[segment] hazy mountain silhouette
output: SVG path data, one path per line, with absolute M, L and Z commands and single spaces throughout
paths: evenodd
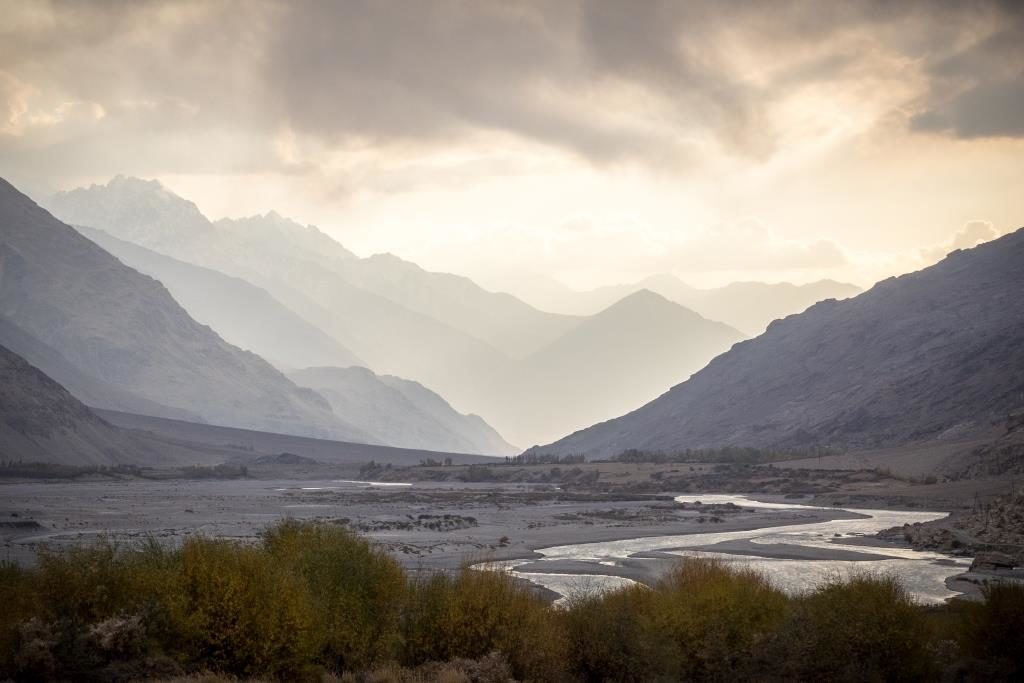
M 391 376 L 378 376 L 366 368 L 314 367 L 287 373 L 296 384 L 310 388 L 327 398 L 336 412 L 342 414 L 383 443 L 398 447 L 411 447 L 439 451 L 504 455 L 515 453 L 519 450 L 505 442 L 497 432 L 478 416 L 459 414 L 440 396 L 415 382 Z
M 455 463 L 488 462 L 487 457 L 324 440 L 196 423 L 103 410 L 92 410 L 46 374 L 6 347 L 0 344 L 0 461 L 31 463 L 42 462 L 76 466 L 125 464 L 164 468 L 185 465 L 212 465 L 228 461 L 244 464 L 279 455 L 283 452 L 300 454 L 320 462 L 339 464 L 374 461 L 404 465 L 414 464 L 428 457 L 451 457 Z
M 823 446 L 839 449 L 901 444 L 941 436 L 945 430 L 978 430 L 1024 405 L 1024 229 L 969 250 L 954 252 L 934 266 L 880 283 L 852 300 L 819 302 L 804 313 L 773 323 L 762 336 L 739 344 L 660 398 L 622 417 L 584 429 L 538 450 L 559 453 L 584 452 L 594 456 L 610 456 L 625 449 L 670 450 L 736 445 L 784 448 Z
M 583 426 L 622 412 L 652 399 L 702 367 L 712 358 L 743 338 L 742 334 L 724 324 L 711 321 L 652 292 L 642 289 L 584 321 L 559 339 L 527 358 L 506 383 L 507 395 L 514 397 L 520 407 L 518 417 L 530 426 L 533 433 L 552 436 L 561 425 Z
M 178 260 L 114 237 L 104 231 L 86 227 L 75 228 L 127 265 L 160 281 L 183 308 L 197 321 L 213 328 L 225 341 L 253 352 L 283 367 L 296 368 L 306 365 L 331 365 L 343 367 L 364 364 L 360 359 L 334 339 L 280 303 L 266 291 L 241 279 Z
M 418 311 L 487 343 L 512 357 L 523 357 L 553 341 L 579 323 L 581 318 L 543 312 L 509 294 L 489 292 L 467 278 L 446 273 L 431 272 L 391 254 L 378 254 L 365 259 L 353 260 L 341 265 L 341 271 L 345 278 L 361 288 L 383 296 L 412 310 Z
M 540 305 L 540 298 L 551 302 L 553 310 L 580 315 L 590 315 L 641 289 L 653 291 L 710 319 L 725 323 L 751 336 L 761 334 L 770 322 L 805 310 L 815 303 L 828 299 L 842 299 L 857 295 L 862 290 L 856 286 L 831 280 L 823 280 L 802 285 L 787 283 L 737 282 L 716 288 L 704 289 L 692 287 L 672 274 L 659 274 L 647 277 L 635 283 L 612 285 L 584 291 L 576 291 L 563 286 L 559 289 L 549 281 L 546 289 L 533 304 Z
M 81 371 L 153 402 L 197 413 L 210 422 L 292 433 L 322 435 L 358 440 L 369 437 L 333 414 L 326 400 L 307 389 L 300 389 L 260 357 L 229 345 L 208 328 L 193 321 L 160 283 L 135 271 L 68 226 L 64 225 L 5 181 L 0 181 L 0 315 L 52 348 Z
M 856 286 L 831 280 L 823 280 L 802 285 L 787 283 L 735 282 L 719 288 L 703 290 L 692 290 L 687 298 L 683 293 L 669 294 L 655 286 L 655 291 L 660 291 L 669 298 L 685 305 L 702 314 L 727 323 L 752 336 L 760 335 L 771 322 L 789 315 L 802 312 L 815 303 L 829 299 L 845 299 L 863 292 Z
M 148 240 L 157 251 L 252 282 L 359 356 L 373 372 L 412 379 L 438 392 L 459 412 L 476 412 L 511 442 L 532 443 L 613 415 L 652 398 L 685 377 L 740 338 L 740 334 L 657 297 L 642 296 L 588 319 L 542 312 L 509 295 L 487 291 L 465 278 L 428 271 L 388 254 L 360 259 L 318 231 L 273 214 L 199 225 L 187 200 L 169 214 L 189 217 L 190 224 L 173 239 L 131 222 L 148 219 L 150 210 L 175 196 L 149 182 L 118 178 L 105 185 L 58 194 L 51 203 L 66 221 L 109 230 L 127 239 Z M 174 232 L 173 221 L 160 220 L 161 230 Z
M 171 256 L 241 278 L 270 292 L 277 300 L 339 341 L 377 372 L 412 378 L 436 389 L 458 406 L 473 406 L 483 390 L 479 378 L 488 376 L 508 362 L 506 355 L 481 340 L 380 295 L 353 285 L 339 267 L 354 256 L 340 245 L 316 229 L 284 219 L 274 213 L 238 220 L 205 221 L 202 226 L 193 221 L 192 203 L 164 190 L 158 183 L 118 177 L 107 184 L 58 194 L 50 202 L 56 213 L 70 223 L 106 230 L 114 235 Z M 133 222 L 150 220 L 149 210 L 169 196 L 179 203 L 168 215 L 189 215 L 189 225 L 178 231 L 171 219 L 158 221 L 159 232 Z

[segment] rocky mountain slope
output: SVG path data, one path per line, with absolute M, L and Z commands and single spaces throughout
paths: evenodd
M 76 466 L 129 464 L 138 466 L 167 467 L 198 464 L 211 465 L 224 460 L 225 456 L 215 448 L 200 445 L 174 442 L 119 428 L 106 421 L 70 394 L 65 388 L 13 351 L 0 344 L 0 463 L 51 463 Z
M 0 345 L 0 461 L 44 461 L 80 464 L 110 464 L 126 457 L 132 446 L 121 432 L 98 417 L 65 389 L 12 351 Z
M 266 291 L 243 280 L 178 260 L 114 237 L 101 230 L 76 226 L 77 230 L 115 256 L 123 263 L 161 282 L 180 305 L 197 321 L 213 328 L 227 342 L 253 352 L 281 367 L 297 368 L 307 365 L 329 365 L 343 367 L 362 364 L 361 360 L 337 341 L 280 303 Z
M 197 413 L 181 408 L 176 408 L 147 399 L 129 390 L 112 384 L 98 377 L 85 372 L 75 366 L 54 349 L 26 332 L 6 318 L 0 317 L 0 344 L 22 357 L 69 391 L 89 407 L 116 410 L 135 411 L 193 421 L 202 422 L 202 418 Z
M 613 455 L 625 449 L 670 450 L 737 445 L 797 449 L 820 446 L 843 449 L 907 443 L 982 428 L 1024 405 L 1024 229 L 969 250 L 955 251 L 933 267 L 878 283 L 871 290 L 852 299 L 817 303 L 805 312 L 773 323 L 761 337 L 738 344 L 673 390 L 627 415 L 587 428 L 539 449 L 543 452 Z
M 307 389 L 300 389 L 260 357 L 227 344 L 211 330 L 190 318 L 160 283 L 128 267 L 70 227 L 62 223 L 6 182 L 0 179 L 0 315 L 48 346 L 81 371 L 153 402 L 196 413 L 210 422 L 292 433 L 329 436 L 357 441 L 370 438 L 334 414 L 326 400 Z
M 327 398 L 336 412 L 342 414 L 383 443 L 395 446 L 450 452 L 510 455 L 519 452 L 478 416 L 459 414 L 441 397 L 418 383 L 391 376 L 378 376 L 366 368 L 314 367 L 287 373 L 296 384 L 310 388 Z

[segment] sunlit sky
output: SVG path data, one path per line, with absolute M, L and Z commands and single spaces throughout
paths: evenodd
M 524 279 L 551 277 L 580 289 L 638 279 L 669 271 L 694 285 L 712 286 L 737 279 L 804 282 L 827 277 L 863 285 L 931 263 L 955 246 L 969 246 L 1024 225 L 1024 13 L 1015 2 L 771 2 L 272 2 L 56 2 L 0 0 L 0 174 L 37 197 L 122 174 L 157 179 L 214 218 L 276 211 L 327 231 L 360 255 L 389 251 L 427 267 L 469 275 L 496 289 Z

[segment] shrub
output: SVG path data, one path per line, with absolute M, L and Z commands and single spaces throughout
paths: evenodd
M 900 582 L 893 576 L 864 574 L 844 580 L 836 578 L 817 590 L 797 600 L 792 618 L 780 632 L 775 644 L 774 668 L 784 678 L 842 681 L 885 680 L 890 681 L 921 680 L 931 678 L 936 674 L 929 647 L 928 626 L 924 611 L 916 605 Z
M 373 546 L 366 540 L 341 527 L 309 524 L 287 521 L 269 530 L 265 535 L 264 544 L 272 561 L 303 577 L 315 605 L 315 629 L 321 644 L 320 659 L 327 666 L 336 671 L 361 669 L 397 657 L 400 641 L 399 620 L 405 595 L 405 577 L 401 566 L 383 551 Z
M 635 585 L 604 593 L 584 590 L 569 596 L 563 617 L 568 638 L 568 653 L 570 668 L 585 681 L 616 681 L 627 683 L 654 680 L 660 668 L 655 656 L 655 639 L 663 636 L 653 631 L 649 617 L 656 597 L 654 592 L 643 586 Z
M 515 677 L 528 680 L 559 680 L 564 678 L 565 642 L 558 620 L 553 618 L 549 605 L 526 586 L 504 572 L 464 569 L 458 575 L 436 574 L 412 585 L 404 620 L 404 661 L 411 665 L 455 659 L 481 659 L 495 651 L 507 657 Z
M 964 604 L 959 637 L 962 651 L 966 658 L 965 669 L 977 679 L 1000 680 L 1021 680 L 1024 676 L 1024 585 L 1016 583 L 994 582 L 985 585 L 982 590 L 984 602 Z
M 790 599 L 761 574 L 750 569 L 733 567 L 717 560 L 704 558 L 687 558 L 680 563 L 656 586 L 651 615 L 653 631 L 664 634 L 661 654 L 656 655 L 666 673 L 675 678 L 706 680 L 731 680 L 754 677 L 755 656 L 787 616 Z
M 300 577 L 259 548 L 246 547 L 226 541 L 191 539 L 180 550 L 180 572 L 166 594 L 166 643 L 172 650 L 181 652 L 190 663 L 213 670 L 242 675 L 268 674 L 295 676 L 312 660 L 316 644 L 313 634 L 314 608 L 308 591 Z

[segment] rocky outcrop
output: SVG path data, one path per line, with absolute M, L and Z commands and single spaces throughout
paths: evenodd
M 1017 559 L 1005 553 L 994 551 L 985 551 L 977 554 L 972 562 L 970 569 L 972 571 L 992 571 L 997 570 L 1012 569 L 1020 565 Z

